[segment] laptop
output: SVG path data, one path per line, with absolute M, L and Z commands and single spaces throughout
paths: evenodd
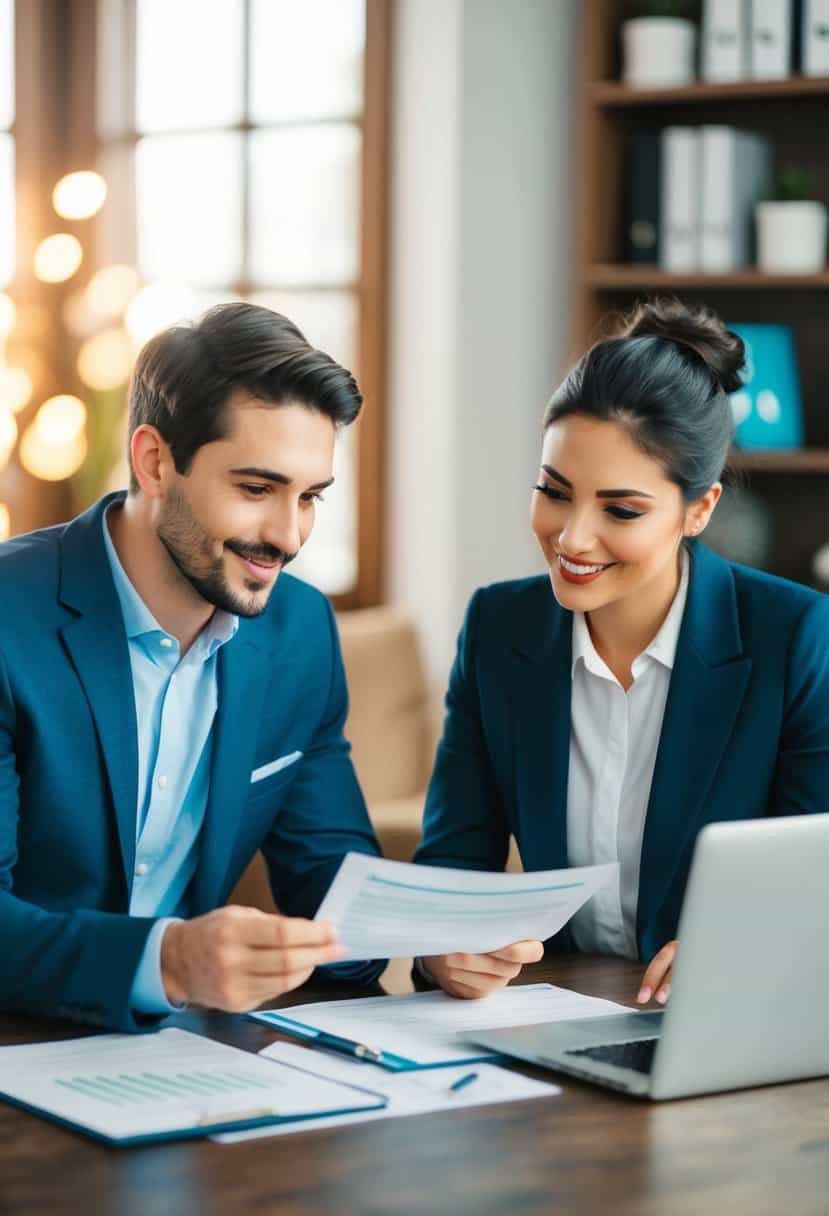
M 475 1040 L 494 1051 L 644 1098 L 666 1099 L 829 1075 L 829 813 L 712 824 L 702 830 L 697 839 L 678 932 L 679 945 L 671 982 L 671 994 L 666 1010 L 646 1011 L 485 1031 Z

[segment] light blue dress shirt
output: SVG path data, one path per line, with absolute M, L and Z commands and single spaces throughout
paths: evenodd
M 110 507 L 102 518 L 105 546 L 124 620 L 132 674 L 138 737 L 138 778 L 135 863 L 129 905 L 130 915 L 161 918 L 150 932 L 133 984 L 130 1004 L 136 1012 L 167 1013 L 175 1009 L 166 998 L 161 975 L 160 954 L 162 936 L 171 919 L 188 916 L 187 892 L 198 861 L 199 840 L 208 798 L 214 717 L 217 705 L 217 652 L 238 630 L 238 618 L 218 609 L 182 658 L 177 639 L 162 629 L 125 574 L 112 542 L 106 520 Z

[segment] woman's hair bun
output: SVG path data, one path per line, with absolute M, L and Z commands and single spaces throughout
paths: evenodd
M 611 336 L 624 338 L 631 337 L 652 336 L 672 341 L 693 351 L 707 366 L 723 390 L 729 394 L 740 388 L 742 383 L 740 372 L 745 364 L 744 343 L 738 335 L 728 329 L 716 313 L 704 306 L 689 306 L 674 296 L 642 302 L 620 318 L 619 326 Z

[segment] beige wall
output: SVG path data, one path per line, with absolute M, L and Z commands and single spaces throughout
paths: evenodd
M 392 601 L 410 610 L 418 623 L 433 689 L 442 693 L 466 601 L 476 585 L 537 572 L 541 567 L 527 524 L 529 493 L 538 460 L 542 406 L 568 357 L 568 273 L 570 244 L 577 4 L 568 0 L 399 0 L 394 72 L 396 93 L 392 132 L 392 299 L 390 369 L 389 584 Z

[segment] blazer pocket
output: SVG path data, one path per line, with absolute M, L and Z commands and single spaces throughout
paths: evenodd
M 301 759 L 303 755 L 303 751 L 296 751 L 278 758 L 262 766 L 258 767 L 251 772 L 250 781 L 251 784 L 260 782 L 280 772 Z

